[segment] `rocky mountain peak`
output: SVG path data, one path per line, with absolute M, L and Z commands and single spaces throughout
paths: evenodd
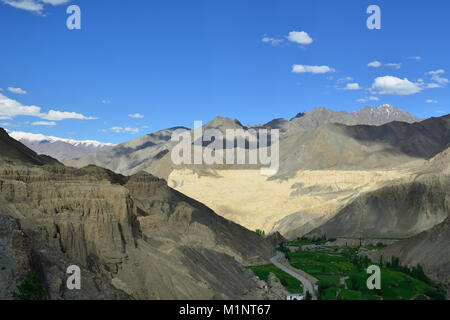
M 206 128 L 215 128 L 220 130 L 225 129 L 244 129 L 244 126 L 236 119 L 227 118 L 227 117 L 218 116 L 204 126 Z

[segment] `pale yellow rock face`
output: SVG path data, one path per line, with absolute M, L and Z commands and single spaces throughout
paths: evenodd
M 267 232 L 277 231 L 288 236 L 292 236 L 291 231 L 298 228 L 305 233 L 311 230 L 320 223 L 330 218 L 343 206 L 360 194 L 377 189 L 387 184 L 402 180 L 409 180 L 412 175 L 406 170 L 376 171 L 339 171 L 333 170 L 299 171 L 294 178 L 285 180 L 269 180 L 267 176 L 262 176 L 259 170 L 226 170 L 214 171 L 218 176 L 199 176 L 189 169 L 181 169 L 172 171 L 168 180 L 169 186 L 205 204 L 224 217 L 244 226 L 251 230 L 261 229 Z M 279 220 L 294 214 L 300 215 L 293 221 L 284 223 Z

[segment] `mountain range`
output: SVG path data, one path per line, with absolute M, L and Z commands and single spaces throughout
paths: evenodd
M 30 247 L 31 252 L 55 252 L 66 256 L 91 272 L 104 278 L 99 284 L 112 296 L 124 294 L 131 298 L 239 298 L 260 295 L 250 274 L 242 268 L 247 264 L 265 264 L 273 253 L 277 239 L 293 239 L 303 236 L 389 238 L 404 239 L 382 250 L 385 256 L 400 256 L 402 263 L 414 265 L 420 263 L 433 279 L 448 282 L 449 260 L 437 258 L 448 240 L 450 181 L 449 173 L 450 115 L 422 120 L 388 104 L 375 108 L 367 107 L 353 113 L 337 112 L 322 108 L 299 114 L 291 120 L 277 119 L 264 125 L 244 126 L 237 120 L 219 117 L 204 125 L 202 129 L 214 128 L 225 134 L 226 129 L 280 129 L 280 168 L 276 174 L 269 177 L 261 175 L 260 165 L 173 165 L 170 154 L 177 142 L 171 141 L 172 133 L 180 127 L 163 130 L 75 159 L 60 162 L 48 156 L 42 156 L 0 131 L 0 165 L 3 173 L 0 177 L 0 202 L 5 214 L 12 217 L 11 226 L 17 221 L 21 227 L 11 227 L 24 232 L 26 238 L 38 240 L 45 244 L 44 248 Z M 48 279 L 58 278 L 59 271 L 51 270 L 42 262 L 42 269 Z M 274 236 L 263 239 L 251 231 L 258 229 Z M 59 291 L 52 294 L 61 298 L 69 293 Z M 229 278 L 228 286 L 218 285 Z M 99 297 L 91 287 L 89 294 Z
M 172 132 L 183 127 L 176 127 L 170 129 L 159 131 L 119 145 L 107 150 L 83 156 L 78 159 L 74 159 L 64 162 L 68 165 L 76 167 L 82 167 L 89 164 L 93 164 L 104 167 L 122 174 L 132 174 L 140 170 L 145 170 L 166 180 L 173 169 L 169 154 L 176 143 L 170 141 Z M 289 121 L 284 119 L 275 119 L 264 125 L 244 126 L 239 121 L 218 116 L 203 126 L 203 131 L 207 129 L 218 129 L 225 135 L 226 129 L 279 129 L 283 140 L 289 137 L 298 135 L 320 127 L 328 123 L 355 124 L 380 125 L 395 121 L 400 121 L 408 123 L 419 121 L 420 119 L 395 107 L 388 105 L 383 105 L 379 107 L 366 107 L 353 113 L 337 112 L 324 108 L 315 108 L 310 112 L 301 113 Z

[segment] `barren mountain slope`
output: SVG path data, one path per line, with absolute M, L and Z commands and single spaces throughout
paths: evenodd
M 325 169 L 346 170 L 365 170 L 395 167 L 419 159 L 428 159 L 447 148 L 450 143 L 450 115 L 438 118 L 432 118 L 416 123 L 394 122 L 379 126 L 369 126 L 365 125 L 349 126 L 337 124 L 327 124 L 319 128 L 305 132 L 289 135 L 280 142 L 280 169 L 275 178 L 283 178 L 291 176 L 298 170 L 321 170 Z
M 399 241 L 383 249 L 378 252 L 378 259 L 382 254 L 384 261 L 389 261 L 392 256 L 399 257 L 401 264 L 413 266 L 420 264 L 431 278 L 436 281 L 450 284 L 450 216 L 446 220 L 430 229 L 410 238 Z
M 428 229 L 441 222 L 449 216 L 450 204 L 450 176 L 419 177 L 416 181 L 386 186 L 378 190 L 364 194 L 360 196 L 342 209 L 331 219 L 321 226 L 313 231 L 308 235 L 318 235 L 325 234 L 329 237 L 376 237 L 399 238 L 409 237 Z
M 221 215 L 252 230 L 261 229 L 268 233 L 278 231 L 286 238 L 295 238 L 310 231 L 331 217 L 344 205 L 361 193 L 371 191 L 381 187 L 386 183 L 398 179 L 409 179 L 410 173 L 405 170 L 375 171 L 364 171 L 350 170 L 346 171 L 330 170 L 321 170 L 301 171 L 297 172 L 295 177 L 281 180 L 277 179 L 272 180 L 262 175 L 259 170 L 217 170 L 214 175 L 199 175 L 188 168 L 183 170 L 174 170 L 169 177 L 169 185 L 177 190 L 206 204 Z
M 168 154 L 173 147 L 175 143 L 170 141 L 172 132 L 183 127 L 178 127 L 156 132 L 116 146 L 111 149 L 86 155 L 78 159 L 64 161 L 64 164 L 78 168 L 92 164 L 109 169 L 117 173 L 129 175 L 144 170 L 159 177 L 167 177 L 172 169 L 172 164 L 170 160 L 170 154 L 167 158 Z
M 413 170 L 414 180 L 407 182 L 400 182 L 389 185 L 374 191 L 363 194 L 354 200 L 342 209 L 331 219 L 309 234 L 315 236 L 325 234 L 330 237 L 337 237 L 341 236 L 350 237 L 394 237 L 403 238 L 412 236 L 429 229 L 445 220 L 450 215 L 450 176 L 448 172 L 450 161 L 450 153 L 448 148 Z

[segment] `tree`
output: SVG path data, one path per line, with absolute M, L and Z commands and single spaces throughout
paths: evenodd
M 289 286 L 288 285 L 288 282 L 286 278 L 284 276 L 280 276 L 279 279 L 281 284 L 285 287 Z
M 385 264 L 389 267 L 393 269 L 398 269 L 400 265 L 399 262 L 399 258 L 397 257 L 393 256 L 391 257 L 391 261 L 392 262 Z
M 364 256 L 364 265 L 366 269 L 369 265 L 370 261 L 368 256 Z
M 312 296 L 310 292 L 308 291 L 306 291 L 305 300 L 312 300 Z
M 357 291 L 359 291 L 360 288 L 358 280 L 356 276 L 354 275 L 353 274 L 350 278 L 350 289 Z
M 257 229 L 255 232 L 262 237 L 265 237 L 265 231 L 263 230 Z
M 432 299 L 437 300 L 445 300 L 445 291 L 430 287 L 424 290 L 424 294 Z
M 14 300 L 44 300 L 46 297 L 46 293 L 42 285 L 41 277 L 35 272 L 27 274 L 25 280 L 17 286 L 18 292 L 13 292 L 12 295 Z
M 330 288 L 333 285 L 327 281 L 323 280 L 321 280 L 316 284 L 318 285 L 318 289 L 319 299 L 320 299 L 325 295 L 326 291 L 326 289 Z

